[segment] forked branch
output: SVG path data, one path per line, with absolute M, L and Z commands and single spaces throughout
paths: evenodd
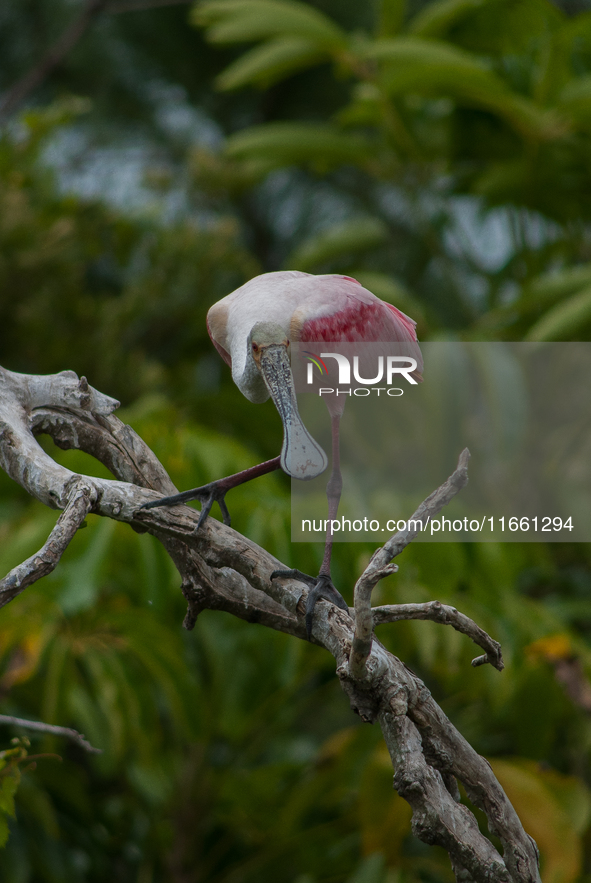
M 373 625 L 410 620 L 429 620 L 451 626 L 459 632 L 468 636 L 479 646 L 485 650 L 485 654 L 473 659 L 471 665 L 475 667 L 488 663 L 501 672 L 504 667 L 500 644 L 489 636 L 485 631 L 472 620 L 455 608 L 436 600 L 423 603 L 411 603 L 379 606 L 372 609 Z
M 126 522 L 136 530 L 149 532 L 162 542 L 182 577 L 182 590 L 189 604 L 185 624 L 190 629 L 202 609 L 217 609 L 306 640 L 304 619 L 306 587 L 296 579 L 271 580 L 271 574 L 285 565 L 240 534 L 211 518 L 197 531 L 199 512 L 184 505 L 148 510 L 139 507 L 159 495 L 177 491 L 154 454 L 136 434 L 112 415 L 117 404 L 69 372 L 43 377 L 19 375 L 0 369 L 0 465 L 28 492 L 47 505 L 64 510 L 42 551 L 11 572 L 0 585 L 6 603 L 54 566 L 87 512 Z M 413 830 L 424 842 L 441 845 L 448 851 L 457 880 L 485 883 L 539 883 L 537 850 L 488 765 L 471 747 L 439 708 L 422 682 L 403 663 L 372 638 L 374 624 L 404 618 L 432 618 L 465 632 L 484 648 L 487 661 L 501 669 L 500 647 L 465 616 L 443 605 L 408 605 L 371 609 L 371 592 L 377 581 L 397 568 L 389 562 L 414 538 L 411 530 L 393 536 L 374 556 L 357 584 L 355 596 L 356 624 L 348 613 L 321 599 L 316 606 L 312 637 L 335 657 L 337 674 L 354 710 L 366 721 L 379 721 L 395 767 L 394 785 L 413 808 Z M 59 465 L 35 442 L 34 433 L 49 433 L 60 447 L 74 447 L 88 452 L 107 466 L 116 478 L 109 480 L 77 475 Z M 467 483 L 467 450 L 453 475 L 418 508 L 413 518 L 425 522 Z M 486 813 L 490 830 L 502 843 L 502 855 L 480 831 L 471 810 L 459 803 L 456 780 L 462 782 L 471 801 Z

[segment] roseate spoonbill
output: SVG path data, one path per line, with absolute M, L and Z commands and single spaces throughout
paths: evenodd
M 225 498 L 228 490 L 254 478 L 280 468 L 293 477 L 303 480 L 315 478 L 326 469 L 328 461 L 324 452 L 307 431 L 299 415 L 288 352 L 291 342 L 375 342 L 407 344 L 407 351 L 417 362 L 416 378 L 420 379 L 422 359 L 415 331 L 415 322 L 391 305 L 382 301 L 350 277 L 338 275 L 313 275 L 297 271 L 282 271 L 263 274 L 249 281 L 211 307 L 207 317 L 208 332 L 219 354 L 231 368 L 233 380 L 246 398 L 256 403 L 272 398 L 283 423 L 284 437 L 280 456 L 210 484 L 145 504 L 143 509 L 200 499 L 202 507 L 197 529 L 201 527 L 216 500 L 219 504 L 225 524 L 231 524 Z M 342 489 L 339 454 L 339 424 L 346 398 L 327 396 L 326 401 L 331 419 L 332 441 L 332 471 L 327 487 L 329 517 L 323 562 L 318 577 L 310 577 L 296 570 L 274 572 L 270 578 L 289 577 L 299 579 L 309 586 L 306 614 L 306 628 L 310 638 L 313 612 L 317 599 L 323 598 L 348 611 L 348 606 L 331 582 L 330 567 L 333 539 L 330 523 L 336 516 Z

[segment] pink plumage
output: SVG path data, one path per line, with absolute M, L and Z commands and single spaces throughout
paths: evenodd
M 417 361 L 417 377 L 422 370 L 422 359 L 416 336 L 415 322 L 395 307 L 381 300 L 351 277 L 339 275 L 313 275 L 296 271 L 283 271 L 261 275 L 254 278 L 214 305 L 208 313 L 207 326 L 214 345 L 227 363 L 232 366 L 233 377 L 244 393 L 248 394 L 240 380 L 246 367 L 248 337 L 253 326 L 260 321 L 273 322 L 281 327 L 287 339 L 294 342 L 365 342 L 406 343 L 411 345 L 409 352 Z

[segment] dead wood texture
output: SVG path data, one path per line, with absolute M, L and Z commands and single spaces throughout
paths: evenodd
M 0 581 L 0 607 L 10 602 L 28 586 L 54 568 L 88 512 L 130 524 L 137 531 L 147 531 L 161 541 L 178 569 L 188 607 L 184 625 L 190 630 L 202 609 L 218 609 L 306 641 L 305 612 L 307 587 L 295 579 L 270 579 L 273 571 L 286 569 L 281 562 L 237 532 L 211 518 L 197 531 L 198 511 L 183 505 L 145 510 L 140 505 L 177 491 L 162 465 L 135 432 L 112 415 L 119 403 L 94 389 L 70 371 L 45 376 L 21 375 L 0 368 L 0 466 L 35 498 L 62 513 L 43 548 Z M 380 723 L 394 766 L 394 787 L 413 809 L 412 830 L 421 840 L 447 849 L 457 879 L 465 883 L 539 883 L 537 846 L 525 831 L 487 761 L 475 752 L 440 709 L 421 680 L 372 636 L 376 624 L 414 618 L 429 619 L 448 624 L 472 638 L 485 651 L 472 664 L 490 663 L 500 671 L 503 667 L 500 646 L 465 615 L 438 602 L 371 608 L 371 591 L 380 579 L 397 569 L 391 562 L 419 531 L 399 532 L 376 552 L 355 586 L 355 607 L 347 613 L 324 600 L 317 603 L 311 638 L 334 656 L 337 675 L 354 711 L 365 721 Z M 47 432 L 61 448 L 80 448 L 105 464 L 116 478 L 109 480 L 71 473 L 43 451 L 34 437 Z M 455 473 L 418 508 L 412 519 L 426 524 L 467 482 L 468 451 L 463 451 Z M 480 830 L 473 813 L 460 802 L 458 782 L 462 784 L 470 801 L 486 814 L 489 830 L 502 843 L 502 855 Z

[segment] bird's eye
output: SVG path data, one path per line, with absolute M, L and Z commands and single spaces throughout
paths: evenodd
M 252 350 L 254 353 L 258 353 L 259 349 L 258 343 L 254 342 L 252 344 Z

